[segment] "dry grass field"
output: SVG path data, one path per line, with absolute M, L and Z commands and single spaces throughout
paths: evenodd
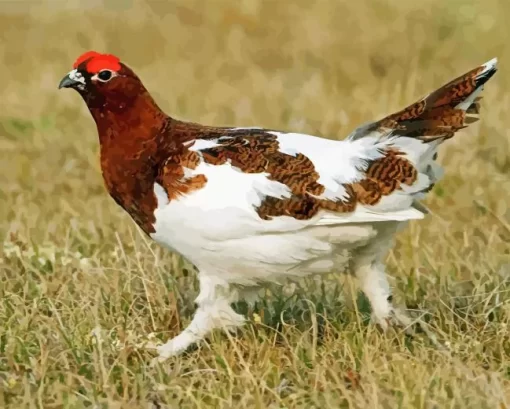
M 510 2 L 502 0 L 365 0 L 265 0 L 93 1 L 0 1 L 0 374 L 0 408 L 322 408 L 510 408 Z M 191 320 L 197 288 L 193 265 L 151 243 L 106 193 L 100 175 L 96 127 L 77 93 L 56 88 L 78 55 L 89 49 L 117 54 L 138 73 L 161 106 L 174 117 L 217 125 L 260 126 L 310 133 L 341 140 L 356 126 L 403 107 L 444 83 L 495 56 L 500 59 L 500 71 L 486 87 L 481 120 L 445 144 L 438 160 L 446 167 L 445 177 L 427 197 L 432 214 L 403 231 L 388 259 L 396 300 L 427 321 L 448 349 L 441 352 L 420 335 L 411 339 L 396 331 L 383 335 L 369 324 L 367 301 L 357 294 L 350 279 L 335 275 L 301 283 L 295 288 L 270 288 L 267 299 L 248 312 L 252 323 L 233 336 L 215 332 L 207 344 L 160 365 L 150 366 L 152 354 L 143 348 L 145 341 L 167 340 Z

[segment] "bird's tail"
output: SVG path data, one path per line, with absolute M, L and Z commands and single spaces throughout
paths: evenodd
M 409 192 L 414 199 L 421 199 L 425 193 L 431 189 L 436 181 L 442 176 L 442 169 L 436 162 L 438 145 L 445 140 L 451 138 L 457 131 L 478 120 L 480 108 L 479 103 L 481 93 L 485 84 L 496 72 L 497 59 L 495 58 L 451 81 L 417 102 L 398 112 L 392 114 L 378 121 L 367 124 L 357 128 L 349 137 L 350 141 L 366 137 L 370 137 L 381 140 L 385 140 L 396 148 L 411 162 L 418 172 L 418 181 L 411 187 Z
M 497 59 L 495 58 L 453 80 L 411 105 L 378 121 L 364 125 L 355 130 L 349 137 L 351 140 L 378 133 L 382 135 L 403 136 L 417 139 L 427 142 L 451 138 L 457 131 L 478 120 L 480 95 L 484 85 L 496 72 Z
M 396 128 L 393 134 L 417 138 L 424 141 L 432 141 L 440 138 L 445 139 L 451 138 L 456 132 L 479 119 L 479 101 L 484 85 L 496 72 L 497 59 L 495 58 L 457 78 L 433 92 L 421 100 L 403 110 L 389 116 L 380 121 L 380 127 Z

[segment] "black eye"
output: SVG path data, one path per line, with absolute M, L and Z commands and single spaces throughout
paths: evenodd
M 112 76 L 112 72 L 108 70 L 104 70 L 100 72 L 99 71 L 98 78 L 103 81 L 108 81 Z

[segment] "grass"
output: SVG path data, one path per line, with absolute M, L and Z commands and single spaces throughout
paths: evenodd
M 139 2 L 134 1 L 91 2 L 83 11 L 77 2 L 1 2 L 0 129 L 0 236 L 4 244 L 0 256 L 0 407 L 19 408 L 503 408 L 510 407 L 510 149 L 509 5 L 501 0 L 404 2 L 399 0 L 348 1 L 203 1 Z M 369 308 L 346 277 L 333 276 L 301 283 L 295 288 L 274 289 L 249 315 L 252 323 L 236 336 L 215 333 L 208 344 L 157 367 L 149 366 L 152 355 L 141 346 L 148 339 L 167 340 L 190 321 L 197 289 L 193 265 L 151 243 L 105 192 L 100 175 L 95 127 L 78 95 L 55 87 L 81 52 L 92 48 L 117 54 L 137 71 L 162 107 L 174 116 L 216 125 L 259 126 L 313 133 L 341 139 L 357 125 L 397 110 L 452 78 L 497 55 L 501 70 L 486 88 L 481 121 L 445 144 L 439 159 L 446 169 L 446 176 L 429 195 L 426 203 L 434 212 L 426 220 L 410 224 L 387 259 L 397 301 L 423 315 L 451 351 L 441 353 L 420 337 L 410 340 L 400 333 L 380 334 L 367 323 Z

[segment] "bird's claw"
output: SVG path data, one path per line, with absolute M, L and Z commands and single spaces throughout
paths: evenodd
M 418 330 L 425 334 L 431 343 L 439 350 L 448 350 L 448 348 L 445 344 L 440 342 L 434 332 L 429 328 L 427 324 L 420 319 L 412 319 L 403 312 L 397 309 L 392 309 L 389 315 L 383 318 L 373 317 L 376 324 L 383 332 L 387 332 L 390 327 L 400 329 L 407 335 L 413 337 L 417 334 Z

